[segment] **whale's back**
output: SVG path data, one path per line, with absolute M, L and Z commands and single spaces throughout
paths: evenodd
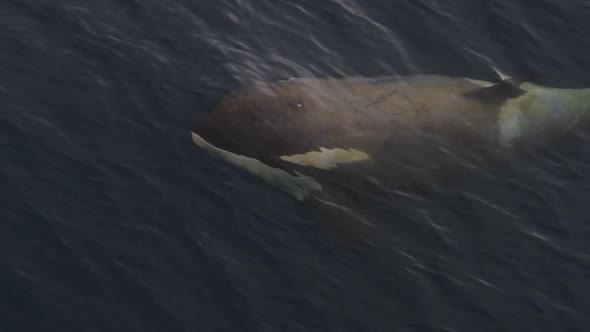
M 499 106 L 463 96 L 463 92 L 480 87 L 465 79 L 430 76 L 405 77 L 373 80 L 357 78 L 339 79 L 299 79 L 270 84 L 249 87 L 233 92 L 223 100 L 207 119 L 197 125 L 194 130 L 214 144 L 246 155 L 251 154 L 259 157 L 263 154 L 281 155 L 302 153 L 320 148 L 340 148 L 344 147 L 370 149 L 392 139 L 404 140 L 437 135 L 449 136 L 466 134 L 471 131 L 479 133 L 487 133 L 494 127 Z
M 268 165 L 292 172 L 296 170 L 308 173 L 323 172 L 328 169 L 336 176 L 366 174 L 381 178 L 407 179 L 411 182 L 425 174 L 447 169 L 449 164 L 457 164 L 457 160 L 468 159 L 492 141 L 495 135 L 500 104 L 467 96 L 466 92 L 482 88 L 479 84 L 466 79 L 437 76 L 418 76 L 409 77 L 324 79 L 306 78 L 252 86 L 231 92 L 206 119 L 196 124 L 193 131 L 215 146 L 234 153 L 257 159 Z M 352 162 L 325 161 L 335 156 Z

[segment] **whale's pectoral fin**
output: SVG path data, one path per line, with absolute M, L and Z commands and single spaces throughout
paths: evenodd
M 479 99 L 489 103 L 502 102 L 507 99 L 518 97 L 525 93 L 526 91 L 520 88 L 520 85 L 526 82 L 532 81 L 542 76 L 541 74 L 533 74 L 524 76 L 507 78 L 502 80 L 496 84 L 489 87 L 477 88 L 464 93 L 465 96 Z
M 364 217 L 348 207 L 341 205 L 329 199 L 315 196 L 310 196 L 304 200 L 307 210 L 323 224 L 334 237 L 339 240 L 350 241 L 370 242 L 375 226 Z

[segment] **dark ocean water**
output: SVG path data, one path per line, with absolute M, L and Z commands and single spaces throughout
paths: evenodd
M 492 173 L 426 197 L 398 196 L 372 210 L 381 234 L 370 245 L 336 240 L 317 221 L 302 213 L 292 199 L 197 149 L 189 138 L 192 119 L 207 113 L 228 90 L 250 82 L 303 76 L 336 77 L 352 75 L 437 74 L 494 80 L 492 66 L 510 74 L 541 72 L 543 85 L 590 88 L 590 2 L 586 0 L 381 1 L 377 0 L 232 0 L 208 1 L 170 0 L 2 0 L 0 8 L 0 331 L 573 331 L 590 331 L 590 160 L 587 135 L 581 133 L 555 148 L 532 152 L 508 170 Z

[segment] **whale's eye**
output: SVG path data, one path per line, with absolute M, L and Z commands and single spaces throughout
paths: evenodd
M 288 102 L 290 109 L 295 111 L 304 109 L 304 104 L 302 102 L 298 101 L 292 101 Z

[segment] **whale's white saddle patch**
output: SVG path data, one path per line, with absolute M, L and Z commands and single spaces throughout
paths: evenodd
M 501 106 L 498 122 L 499 134 L 499 140 L 502 145 L 506 146 L 510 146 L 512 142 L 520 137 L 542 137 L 556 131 L 567 131 L 578 121 L 579 113 L 585 109 L 584 105 L 578 105 L 577 100 L 584 100 L 582 90 L 547 88 L 526 83 L 521 86 L 525 89 L 526 93 L 520 97 L 508 100 L 505 104 Z
M 350 149 L 346 150 L 338 148 L 332 149 L 327 149 L 322 147 L 319 151 L 312 151 L 302 154 L 298 154 L 287 156 L 281 156 L 280 159 L 300 165 L 314 167 L 319 169 L 328 170 L 335 168 L 340 164 L 352 163 L 367 160 L 369 159 L 369 155 L 365 152 L 354 149 Z
M 275 186 L 299 200 L 303 200 L 307 196 L 313 191 L 322 191 L 322 186 L 313 178 L 300 173 L 293 175 L 283 170 L 269 166 L 256 159 L 233 153 L 217 147 L 211 144 L 195 133 L 191 132 L 194 143 L 205 150 L 219 157 L 225 161 L 252 174 L 257 176 L 266 182 Z
M 503 107 L 499 115 L 498 123 L 499 135 L 498 139 L 500 144 L 506 147 L 509 147 L 514 139 L 516 139 L 522 135 L 521 120 L 521 111 L 519 108 L 509 104 L 509 105 Z

